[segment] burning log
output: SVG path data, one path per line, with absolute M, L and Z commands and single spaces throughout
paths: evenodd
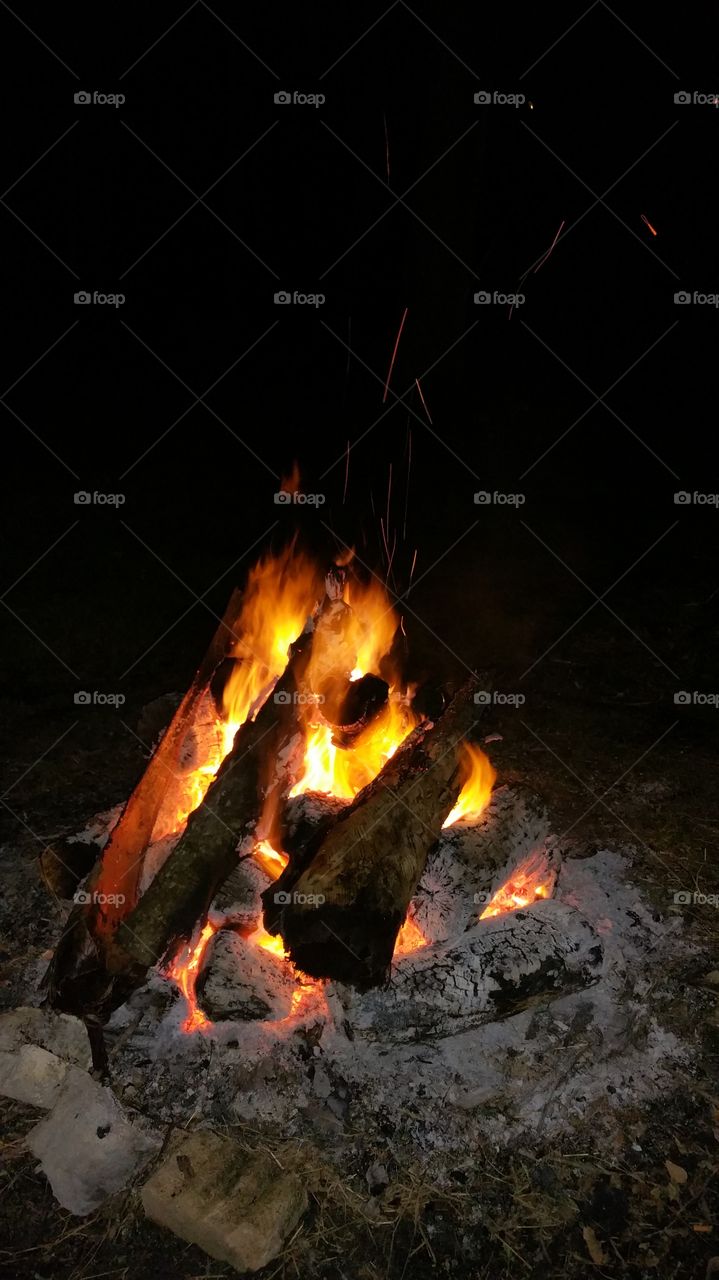
M 443 943 L 426 947 L 400 959 L 393 967 L 391 983 L 383 990 L 371 992 L 359 999 L 348 989 L 336 993 L 352 1031 L 368 1039 L 401 1042 L 455 1034 L 516 1013 L 536 1002 L 548 1001 L 590 985 L 599 980 L 603 957 L 601 942 L 587 921 L 573 908 L 549 898 L 530 907 L 479 922 L 453 944 Z
M 117 932 L 122 918 L 131 911 L 137 899 L 143 860 L 165 795 L 173 783 L 181 749 L 214 672 L 235 639 L 234 629 L 240 614 L 241 596 L 234 590 L 218 628 L 188 690 L 174 714 L 156 750 L 129 799 L 82 894 L 82 901 L 74 907 L 44 979 L 50 1005 L 63 1011 L 94 1019 L 94 1027 L 129 995 L 138 976 L 126 954 L 117 945 Z M 100 1053 L 97 1036 L 94 1032 L 94 1051 Z
M 462 769 L 456 749 L 481 713 L 471 697 L 478 683 L 474 678 L 467 683 L 435 725 L 419 726 L 340 816 L 316 849 L 305 851 L 302 869 L 293 861 L 263 897 L 266 929 L 280 933 L 296 967 L 313 977 L 332 977 L 364 991 L 385 981 L 399 930 L 423 871 L 428 854 L 457 799 L 462 785 Z
M 308 685 L 309 664 L 320 670 L 325 689 L 334 682 L 331 661 L 332 641 L 338 642 L 335 671 L 344 670 L 353 652 L 345 641 L 349 609 L 339 597 L 338 570 L 327 574 L 325 598 L 290 649 L 287 668 L 252 720 L 246 720 L 237 731 L 231 752 L 226 756 L 202 803 L 190 814 L 187 826 L 177 845 L 121 929 L 121 943 L 135 962 L 146 967 L 157 962 L 168 950 L 189 937 L 198 919 L 204 918 L 216 892 L 237 864 L 237 845 L 255 829 L 261 816 L 265 825 L 276 822 L 282 800 L 300 776 L 304 743 L 301 709 L 317 695 Z

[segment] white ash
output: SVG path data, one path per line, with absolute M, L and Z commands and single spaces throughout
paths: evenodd
M 691 1056 L 690 1046 L 661 1024 L 655 1011 L 659 1003 L 685 993 L 675 975 L 686 968 L 687 948 L 679 918 L 660 919 L 631 880 L 631 853 L 601 851 L 586 859 L 564 858 L 554 899 L 584 916 L 603 943 L 604 960 L 600 979 L 592 987 L 454 1035 L 404 1045 L 348 1037 L 347 1017 L 326 985 L 294 977 L 295 1008 L 285 1017 L 248 1021 L 230 1018 L 189 1034 L 183 1029 L 188 1005 L 175 986 L 156 970 L 107 1026 L 113 1084 L 125 1101 L 137 1101 L 158 1122 L 186 1122 L 191 1115 L 229 1124 L 238 1117 L 252 1124 L 279 1125 L 287 1135 L 327 1134 L 335 1144 L 348 1141 L 356 1126 L 394 1130 L 393 1143 L 428 1152 L 465 1150 L 473 1141 L 515 1142 L 520 1135 L 560 1134 L 581 1124 L 610 1123 L 613 1112 L 669 1093 Z M 453 846 L 469 877 L 480 875 L 483 860 L 490 889 L 501 879 L 500 848 L 514 866 L 531 852 L 546 857 L 552 848 L 549 823 L 526 797 L 520 802 L 508 788 L 500 788 L 477 831 L 445 831 L 439 848 Z M 222 923 L 232 905 L 248 919 L 260 920 L 259 894 L 270 878 L 251 860 L 241 864 L 216 923 Z M 508 814 L 523 807 L 525 819 L 511 838 Z M 394 981 L 413 955 L 394 962 Z M 459 894 L 466 895 L 465 882 L 453 869 Z
M 221 929 L 212 937 L 205 954 L 203 966 L 196 983 L 196 992 L 200 1007 L 212 1020 L 226 1020 L 283 1019 L 291 1013 L 295 984 L 293 974 L 282 958 L 258 946 L 235 930 Z

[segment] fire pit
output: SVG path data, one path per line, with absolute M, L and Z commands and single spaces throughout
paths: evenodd
M 46 977 L 52 1007 L 82 1019 L 89 1033 L 95 1072 L 129 1103 L 141 1096 L 154 1126 L 202 1116 L 278 1125 L 289 1135 L 342 1133 L 350 1115 L 370 1116 L 420 1151 L 458 1150 L 471 1132 L 503 1142 L 528 1130 L 558 1129 L 611 1096 L 614 1105 L 662 1092 L 686 1050 L 646 1014 L 643 995 L 656 980 L 657 963 L 676 956 L 675 920 L 661 921 L 631 883 L 630 858 L 625 853 L 582 849 L 557 835 L 543 800 L 531 788 L 498 778 L 490 757 L 494 735 L 482 736 L 488 676 L 477 676 L 457 690 L 425 696 L 403 677 L 400 621 L 379 582 L 362 583 L 347 562 L 323 570 L 292 548 L 255 566 L 242 597 L 235 593 L 195 678 L 153 749 L 147 768 L 125 806 L 94 818 L 88 829 L 49 855 L 71 866 L 97 859 L 81 885 Z M 48 1172 L 66 1206 L 88 1203 L 86 1188 L 64 1190 L 64 1173 Z M 302 1202 L 293 1188 L 291 1222 Z

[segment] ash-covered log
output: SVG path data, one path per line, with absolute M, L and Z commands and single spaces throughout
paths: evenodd
M 263 894 L 266 929 L 281 934 L 292 959 L 300 970 L 314 977 L 331 977 L 364 991 L 385 981 L 398 933 L 425 866 L 426 859 L 459 795 L 463 776 L 456 749 L 480 717 L 481 709 L 472 699 L 479 682 L 473 677 L 461 690 L 437 723 L 419 726 L 373 780 L 340 815 L 309 860 L 306 853 L 301 870 L 293 860 L 272 887 Z
M 549 898 L 524 909 L 482 921 L 454 942 L 425 947 L 394 962 L 390 984 L 359 998 L 351 990 L 339 988 L 333 994 L 354 1034 L 384 1042 L 403 1042 L 451 1035 L 516 1013 L 534 1003 L 550 1000 L 595 983 L 601 975 L 603 951 L 599 937 L 576 909 Z

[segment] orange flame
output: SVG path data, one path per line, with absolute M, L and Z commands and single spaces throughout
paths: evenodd
M 356 738 L 349 749 L 338 747 L 332 742 L 333 728 L 324 721 L 310 726 L 305 751 L 305 767 L 303 776 L 290 793 L 293 797 L 309 791 L 321 792 L 349 801 L 373 779 L 421 719 L 410 707 L 407 697 L 392 691 L 384 709 Z
M 307 557 L 290 545 L 277 555 L 264 556 L 250 571 L 244 593 L 244 602 L 238 626 L 239 638 L 234 647 L 233 656 L 238 660 L 224 690 L 223 703 L 226 720 L 225 753 L 230 750 L 237 728 L 255 712 L 257 703 L 284 671 L 290 645 L 297 639 L 322 593 L 322 575 Z
M 195 985 L 199 968 L 210 940 L 219 926 L 208 921 L 204 926 L 196 942 L 183 947 L 168 971 L 168 976 L 177 983 L 187 1003 L 187 1014 L 182 1025 L 183 1032 L 190 1032 L 207 1029 L 211 1024 L 198 1005 L 195 993 Z
M 269 877 L 273 880 L 277 878 L 287 865 L 289 859 L 284 852 L 278 852 L 265 838 L 256 843 L 253 852 L 253 856 Z
M 399 932 L 394 949 L 394 959 L 411 953 L 427 944 L 427 940 L 414 919 L 408 916 L 405 920 Z
M 464 782 L 456 804 L 443 823 L 443 829 L 450 826 L 461 818 L 476 820 L 488 805 L 496 775 L 496 771 L 483 751 L 478 747 L 470 743 L 462 743 L 461 761 L 464 775 Z
M 508 879 L 499 889 L 479 916 L 480 920 L 494 917 L 525 907 L 542 898 L 546 898 L 552 895 L 556 878 L 556 871 L 549 866 L 547 858 L 543 853 L 532 853 L 517 866 Z

